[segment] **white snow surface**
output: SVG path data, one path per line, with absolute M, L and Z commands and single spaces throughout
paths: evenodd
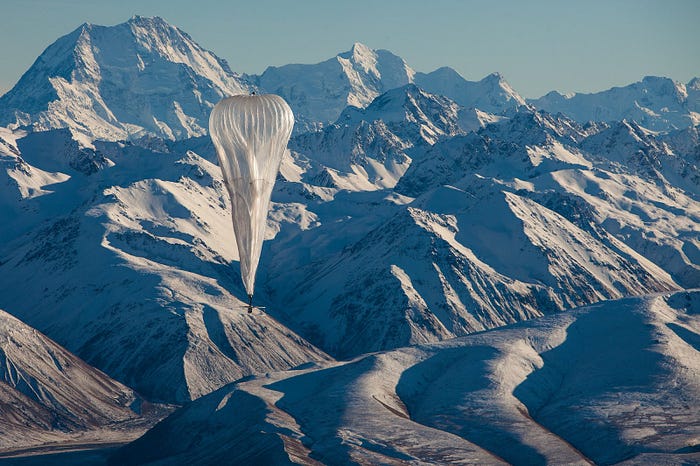
M 347 357 L 370 351 L 448 338 L 606 299 L 695 286 L 700 282 L 697 251 L 699 232 L 698 188 L 689 181 L 684 191 L 668 180 L 687 179 L 677 170 L 686 158 L 674 154 L 668 156 L 680 165 L 668 164 L 665 176 L 649 176 L 649 172 L 620 164 L 605 155 L 618 141 L 603 146 L 584 143 L 598 134 L 567 119 L 531 112 L 523 112 L 489 126 L 475 134 L 447 138 L 421 151 L 414 150 L 411 165 L 394 190 L 418 198 L 408 204 L 386 203 L 386 191 L 377 191 L 366 209 L 369 193 L 303 200 L 309 191 L 302 182 L 290 180 L 281 186 L 276 201 L 305 201 L 319 225 L 309 229 L 283 229 L 276 237 L 264 264 L 271 301 L 282 303 L 282 319 L 332 355 Z M 344 204 L 354 198 L 357 207 Z M 324 147 L 334 147 L 332 139 Z
M 57 128 L 68 128 L 87 146 L 93 139 L 116 140 L 133 139 L 148 135 L 155 135 L 169 139 L 181 139 L 206 134 L 209 112 L 222 97 L 247 92 L 250 87 L 244 79 L 231 71 L 226 63 L 194 42 L 187 34 L 158 17 L 150 18 L 135 16 L 125 23 L 108 27 L 86 23 L 48 47 L 11 91 L 0 97 L 0 125 L 30 126 L 35 131 Z
M 198 398 L 242 377 L 411 345 L 431 343 L 611 299 L 695 287 L 700 283 L 700 145 L 697 126 L 660 134 L 633 121 L 581 124 L 563 115 L 551 115 L 524 104 L 500 76 L 492 75 L 473 87 L 448 70 L 436 72 L 431 90 L 429 78 L 412 72 L 400 58 L 361 46 L 322 65 L 298 65 L 276 69 L 295 111 L 307 108 L 309 126 L 322 130 L 294 136 L 273 191 L 256 287 L 256 301 L 268 309 L 247 316 L 238 268 L 239 255 L 231 231 L 231 208 L 211 142 L 199 129 L 219 96 L 262 84 L 257 77 L 238 78 L 219 60 L 161 19 L 137 18 L 110 28 L 86 25 L 51 46 L 0 106 L 14 123 L 0 132 L 0 305 L 104 372 L 152 400 L 180 403 Z M 480 459 L 494 458 L 475 447 L 461 444 Z M 688 97 L 700 87 L 697 82 L 686 87 Z M 323 119 L 312 112 L 333 109 Z M 23 108 L 18 126 L 14 107 Z M 318 94 L 318 82 L 329 86 Z
M 162 408 L 154 407 L 130 389 L 90 366 L 39 332 L 0 309 L 0 433 L 0 455 L 16 450 L 48 446 L 54 444 L 74 444 L 110 441 L 124 443 L 138 437 L 167 413 Z
M 272 199 L 264 243 L 255 295 L 268 310 L 258 316 L 246 316 L 238 271 L 238 255 L 230 224 L 230 206 L 212 146 L 206 137 L 173 142 L 155 138 L 126 142 L 94 142 L 92 149 L 79 146 L 68 130 L 3 132 L 7 186 L 0 209 L 13 220 L 2 224 L 0 305 L 45 333 L 109 375 L 156 400 L 179 402 L 196 398 L 240 377 L 338 357 L 446 339 L 604 300 L 696 286 L 700 281 L 700 255 L 696 132 L 654 135 L 634 126 L 580 125 L 568 118 L 522 109 L 470 134 L 462 134 L 453 102 L 408 85 L 381 95 L 365 110 L 347 109 L 348 122 L 292 138 Z M 28 173 L 18 186 L 11 167 L 23 163 Z M 21 196 L 33 186 L 42 187 L 42 196 Z M 46 173 L 58 181 L 47 185 Z
M 11 312 L 48 334 L 93 365 L 157 401 L 181 402 L 198 397 L 245 375 L 290 367 L 327 356 L 270 316 L 247 316 L 237 262 L 238 256 L 231 227 L 230 204 L 224 184 L 210 143 L 206 144 L 209 161 L 189 150 L 169 152 L 164 144 L 160 150 L 119 143 L 99 143 L 97 153 L 113 162 L 89 176 L 73 168 L 65 155 L 74 153 L 71 145 L 64 145 L 66 129 L 32 134 L 19 141 L 20 150 L 27 150 L 28 166 L 40 165 L 70 176 L 49 195 L 23 199 L 18 205 L 23 214 L 2 228 L 2 266 L 10 273 L 2 282 L 1 300 Z
M 634 120 L 644 127 L 658 131 L 665 131 L 700 125 L 700 91 L 697 84 L 698 77 L 685 84 L 664 77 L 646 76 L 641 81 L 625 86 L 588 94 L 578 93 L 566 95 L 553 91 L 542 97 L 528 101 L 538 108 L 554 113 L 561 112 L 580 122 Z
M 136 441 L 118 451 L 111 460 L 123 464 L 257 463 L 280 464 L 611 464 L 621 462 L 638 465 L 693 464 L 700 461 L 700 359 L 698 355 L 700 339 L 700 292 L 691 291 L 617 300 L 439 343 L 364 355 L 350 361 L 263 376 L 229 385 L 184 407 Z

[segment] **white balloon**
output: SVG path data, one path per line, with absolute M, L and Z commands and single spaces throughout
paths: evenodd
M 266 94 L 262 95 L 238 95 L 221 100 L 212 110 L 209 121 L 209 131 L 216 150 L 226 186 L 231 197 L 233 225 L 240 258 L 241 275 L 247 293 L 251 298 L 254 292 L 255 278 L 264 239 L 267 216 L 272 190 L 294 123 L 294 116 L 288 104 L 278 95 Z

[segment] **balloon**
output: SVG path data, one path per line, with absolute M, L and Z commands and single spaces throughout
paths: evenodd
M 262 95 L 238 95 L 221 100 L 212 110 L 209 121 L 209 131 L 217 153 L 224 180 L 231 199 L 233 225 L 240 258 L 241 278 L 251 302 L 254 290 L 255 278 L 264 239 L 268 209 L 273 187 L 294 123 L 294 116 L 288 104 L 278 95 L 266 94 Z

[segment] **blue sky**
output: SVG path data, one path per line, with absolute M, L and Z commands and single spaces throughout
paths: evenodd
M 2 22 L 0 29 L 0 93 L 7 91 L 50 43 L 85 22 L 108 25 L 120 23 L 135 15 L 160 16 L 187 32 L 200 44 L 228 61 L 235 72 L 260 73 L 269 65 L 319 62 L 349 49 L 354 42 L 361 42 L 373 48 L 385 48 L 401 56 L 417 71 L 429 71 L 444 65 L 452 66 L 467 79 L 477 80 L 494 71 L 500 71 L 516 90 L 527 97 L 537 97 L 553 89 L 563 92 L 591 92 L 636 81 L 647 75 L 667 76 L 683 82 L 700 75 L 700 0 L 517 1 L 435 0 L 428 1 L 396 0 L 257 0 L 251 1 L 167 0 L 1 0 L 0 7 Z

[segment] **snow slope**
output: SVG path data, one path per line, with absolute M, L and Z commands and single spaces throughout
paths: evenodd
M 355 191 L 365 191 L 394 187 L 411 163 L 411 153 L 424 150 L 439 140 L 465 132 L 460 127 L 460 109 L 455 103 L 446 98 L 430 94 L 410 84 L 379 95 L 365 110 L 350 106 L 343 111 L 335 124 L 327 126 L 321 131 L 305 133 L 294 137 L 289 144 L 290 149 L 296 152 L 295 158 L 304 157 L 307 165 L 302 178 L 306 182 L 327 187 Z
M 217 166 L 191 151 L 148 149 L 130 144 L 96 143 L 99 154 L 112 162 L 95 173 L 85 174 L 74 169 L 62 148 L 71 153 L 71 145 L 64 146 L 66 130 L 31 134 L 17 143 L 29 166 L 45 166 L 63 174 L 66 181 L 52 186 L 52 194 L 23 199 L 27 213 L 1 229 L 4 241 L 0 255 L 4 277 L 0 291 L 0 302 L 14 314 L 44 332 L 92 364 L 152 399 L 181 402 L 198 397 L 245 375 L 296 366 L 311 360 L 324 360 L 328 357 L 268 315 L 248 316 L 240 298 L 246 297 L 241 287 L 227 195 Z
M 454 337 L 601 300 L 692 286 L 698 284 L 698 199 L 692 184 L 676 184 L 674 163 L 657 176 L 614 158 L 617 137 L 606 137 L 608 126 L 582 126 L 565 118 L 523 110 L 491 124 L 471 135 L 460 135 L 458 110 L 452 102 L 410 85 L 381 95 L 364 110 L 346 109 L 347 127 L 338 123 L 319 133 L 294 137 L 291 154 L 284 160 L 269 219 L 268 242 L 263 252 L 256 296 L 268 311 L 257 319 L 244 314 L 228 201 L 211 146 L 205 137 L 172 142 L 154 138 L 122 143 L 94 141 L 93 148 L 81 148 L 66 129 L 34 133 L 4 132 L 7 180 L 14 182 L 1 211 L 23 214 L 2 226 L 0 305 L 42 331 L 105 372 L 154 399 L 179 402 L 198 397 L 242 376 L 292 367 L 305 362 L 343 356 Z M 692 160 L 669 150 L 668 160 Z M 656 136 L 648 134 L 648 143 L 665 148 Z M 25 167 L 24 179 L 15 174 L 17 165 Z M 42 196 L 21 196 L 41 188 Z
M 150 18 L 135 16 L 125 23 L 108 27 L 86 23 L 48 47 L 14 87 L 0 98 L 0 125 L 28 126 L 37 131 L 55 128 L 69 128 L 86 146 L 94 139 L 118 140 L 132 139 L 151 134 L 170 139 L 181 139 L 205 134 L 210 110 L 222 97 L 248 91 L 249 86 L 241 77 L 230 70 L 226 62 L 200 47 L 187 34 L 158 17 Z
M 412 163 L 395 190 L 419 198 L 392 206 L 385 203 L 387 192 L 376 192 L 372 221 L 363 223 L 363 207 L 352 210 L 334 198 L 305 202 L 318 225 L 308 229 L 287 228 L 278 235 L 263 265 L 268 272 L 264 282 L 280 319 L 332 355 L 343 357 L 405 345 L 448 338 L 598 301 L 698 285 L 700 278 L 696 251 L 700 221 L 696 189 L 679 189 L 665 177 L 650 177 L 648 172 L 618 163 L 604 151 L 616 145 L 594 143 L 592 139 L 606 131 L 606 127 L 582 126 L 570 120 L 537 112 L 521 112 L 472 134 L 447 138 L 414 154 Z M 286 181 L 279 190 L 285 192 L 297 183 Z
M 700 121 L 700 94 L 698 90 L 698 78 L 694 78 L 687 85 L 664 77 L 646 76 L 641 81 L 622 87 L 617 87 L 596 93 L 563 95 L 554 90 L 541 98 L 528 101 L 535 106 L 551 113 L 560 112 L 580 122 L 633 120 L 646 128 L 657 131 L 665 131 L 698 125 Z
M 699 461 L 700 361 L 698 357 L 700 296 L 697 291 L 613 301 L 439 343 L 365 355 L 350 361 L 323 367 L 273 374 L 229 385 L 184 407 L 112 457 L 113 464 L 269 463 L 282 464 L 403 464 L 412 463 L 463 464 L 691 464 Z
M 468 81 L 453 69 L 449 67 L 442 67 L 430 73 L 416 73 L 414 79 L 415 84 L 431 93 L 446 96 L 465 108 L 477 108 L 485 112 L 493 114 L 500 114 L 507 110 L 514 109 L 526 105 L 525 100 L 507 83 L 502 75 L 498 73 L 493 73 L 478 81 Z
M 296 133 L 319 128 L 336 120 L 343 109 L 349 105 L 362 108 L 366 106 L 380 94 L 386 91 L 412 82 L 415 72 L 399 57 L 386 50 L 373 50 L 360 43 L 355 43 L 350 50 L 318 64 L 292 64 L 279 67 L 269 67 L 257 80 L 259 87 L 266 92 L 278 94 L 288 102 L 296 116 Z
M 161 408 L 155 407 L 144 400 L 132 390 L 93 368 L 45 336 L 0 309 L 0 454 L 7 451 L 60 443 L 87 443 L 93 441 L 125 442 L 138 436 L 160 419 L 165 413 Z
M 48 105 L 54 88 L 22 94 L 29 84 L 40 86 L 46 76 L 65 71 L 65 83 L 101 83 L 89 99 L 70 100 L 66 103 L 92 106 L 108 87 L 134 97 L 118 84 L 139 82 L 146 94 L 172 100 L 171 90 L 180 96 L 215 95 L 245 84 L 183 33 L 158 19 L 136 18 L 112 28 L 85 26 L 48 49 L 12 94 L 37 115 L 75 115 L 77 127 L 61 119 L 67 128 L 31 132 L 29 128 L 0 128 L 0 306 L 46 334 L 104 372 L 153 399 L 184 403 L 242 377 L 342 356 L 450 338 L 602 300 L 698 286 L 700 279 L 697 127 L 658 135 L 631 121 L 585 124 L 527 107 L 496 74 L 471 87 L 448 70 L 421 78 L 426 86 L 442 84 L 455 100 L 426 91 L 409 81 L 418 79 L 399 57 L 358 46 L 325 64 L 277 69 L 286 84 L 311 93 L 320 81 L 330 86 L 317 103 L 291 99 L 300 108 L 337 111 L 338 119 L 318 132 L 295 135 L 283 161 L 268 220 L 268 228 L 255 301 L 267 306 L 266 314 L 246 315 L 227 198 L 209 139 L 180 125 L 181 133 L 126 126 L 128 111 L 106 127 L 84 111 L 62 114 L 60 103 Z M 79 125 L 105 129 L 112 139 L 136 128 L 127 141 L 101 141 Z M 176 67 L 179 86 L 158 87 L 157 74 Z M 110 39 L 125 49 L 87 47 Z M 141 68 L 134 54 L 153 59 Z M 500 114 L 459 106 L 480 105 Z M 341 64 L 349 74 L 336 74 Z
M 613 246 L 620 241 L 672 274 L 681 286 L 692 287 L 700 283 L 698 256 L 700 186 L 697 179 L 698 161 L 694 154 L 699 147 L 689 130 L 675 136 L 676 141 L 669 145 L 634 123 L 623 122 L 607 127 L 583 127 L 565 118 L 539 113 L 521 112 L 512 118 L 490 125 L 477 133 L 453 138 L 436 144 L 420 158 L 416 158 L 396 187 L 397 191 L 407 195 L 416 196 L 434 187 L 447 184 L 472 183 L 475 173 L 482 177 L 494 179 L 567 218 L 571 222 Z
M 438 189 L 406 207 L 353 244 L 335 254 L 300 269 L 288 269 L 283 263 L 272 268 L 267 282 L 274 302 L 285 303 L 283 319 L 317 345 L 334 355 L 344 357 L 400 346 L 449 338 L 604 299 L 678 288 L 671 276 L 630 249 L 604 237 L 600 238 L 529 198 L 493 182 L 481 182 L 465 190 L 448 187 Z

